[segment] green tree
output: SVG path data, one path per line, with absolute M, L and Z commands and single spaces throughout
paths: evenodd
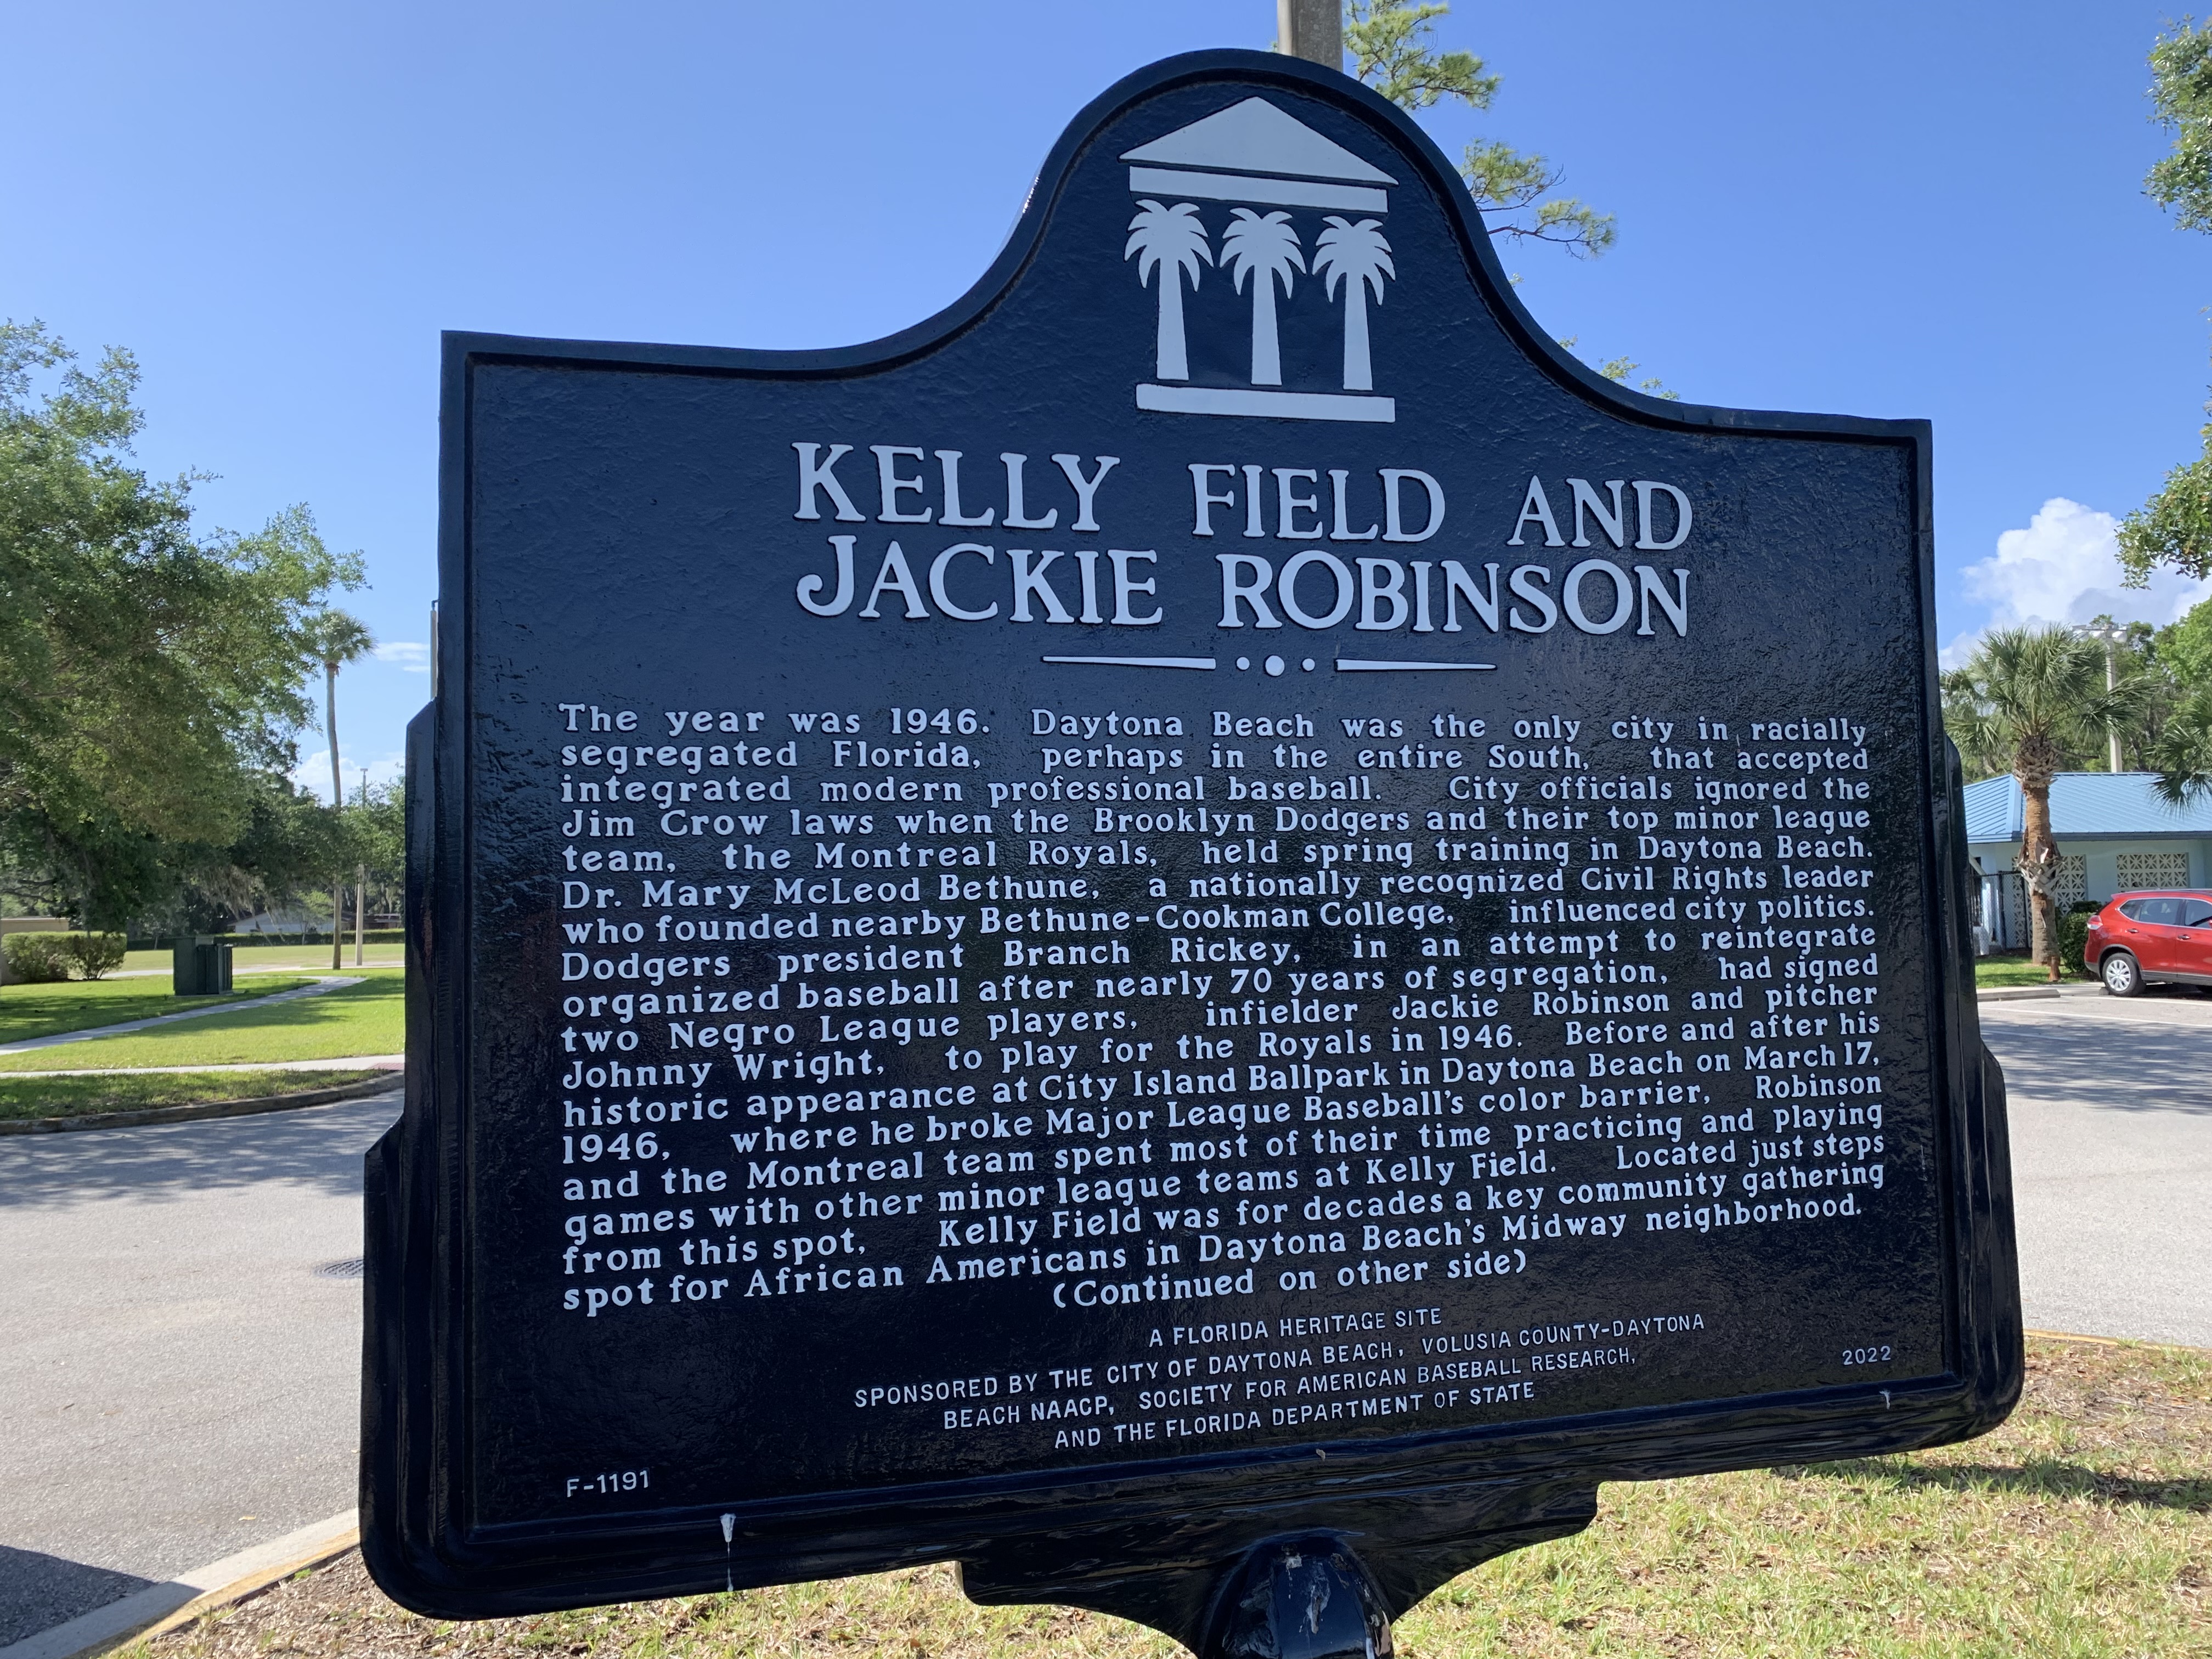
M 2179 658 L 2160 649 L 2160 640 L 2167 633 L 2140 620 L 2121 625 L 2122 637 L 2115 643 L 2113 665 L 2120 680 L 2137 682 L 2132 688 L 2134 701 L 2116 716 L 2124 770 L 2155 770 L 2155 751 L 2166 723 L 2186 696 L 2190 678 Z M 2104 769 L 2110 766 L 2109 744 L 2087 763 L 2086 769 Z M 2102 614 L 2093 620 L 2093 626 L 2112 625 L 2114 618 Z
M 2200 27 L 2188 17 L 2155 41 L 2151 53 L 2153 121 L 2173 133 L 2172 150 L 2153 165 L 2146 181 L 2147 192 L 2176 216 L 2180 228 L 2212 233 L 2212 27 Z
M 2156 787 L 2166 800 L 2178 806 L 2212 791 L 2212 599 L 2200 603 L 2175 623 L 2156 631 L 2149 649 L 2169 680 L 2168 705 L 2145 748 L 2145 763 L 2158 775 Z
M 2185 805 L 2212 791 L 2212 685 L 2201 684 L 2187 690 L 2166 717 L 2148 752 L 2148 763 L 2156 775 L 2154 786 L 2162 798 L 2175 806 Z
M 1640 365 L 1635 361 L 1625 356 L 1617 356 L 1600 366 L 1598 372 L 1607 380 L 1624 384 Z M 1659 377 L 1647 377 L 1638 382 L 1638 389 L 1664 400 L 1678 400 L 1680 394 L 1665 387 Z
M 2212 574 L 2212 423 L 2199 430 L 2205 451 L 2197 459 L 2171 469 L 2156 495 L 2124 519 L 2117 534 L 2119 556 L 2127 586 L 2144 586 L 2153 569 L 2162 565 L 2197 580 Z
M 300 674 L 307 628 L 336 587 L 359 584 L 359 557 L 329 553 L 305 507 L 292 507 L 253 536 L 195 533 L 188 503 L 191 477 L 157 483 L 129 463 L 142 418 L 132 400 L 138 373 L 128 353 L 112 349 L 89 370 L 40 325 L 0 324 L 0 859 L 7 885 L 95 927 L 112 927 L 174 896 L 187 871 L 243 836 L 269 777 L 291 764 L 290 735 L 308 714 Z
M 1344 37 L 1354 76 L 1409 112 L 1417 112 L 1449 100 L 1478 111 L 1489 110 L 1502 81 L 1479 56 L 1467 51 L 1437 52 L 1431 43 L 1435 20 L 1449 15 L 1451 7 L 1437 0 L 1346 0 Z M 1614 216 L 1600 213 L 1577 198 L 1554 194 L 1565 173 L 1540 155 L 1519 152 L 1500 140 L 1467 145 L 1459 167 L 1493 235 L 1556 244 L 1581 257 L 1595 257 L 1611 246 L 1617 237 Z
M 2008 772 L 2020 782 L 2024 799 L 2023 841 L 2017 866 L 2032 897 L 2031 959 L 2045 964 L 2053 981 L 2060 976 L 2055 899 L 2059 857 L 2050 821 L 2051 779 L 2074 757 L 2102 750 L 2109 722 L 2131 720 L 2146 694 L 2142 678 L 2124 679 L 2108 691 L 2102 646 L 2058 627 L 1994 629 L 1984 637 L 1968 663 L 1943 678 L 1944 726 L 1972 769 L 1984 777 Z
M 397 911 L 404 879 L 405 833 L 404 785 L 398 782 L 360 791 L 343 810 L 343 826 L 356 864 L 365 869 L 368 885 L 374 897 L 371 908 L 379 911 Z
M 275 771 L 258 773 L 245 822 L 238 836 L 226 846 L 162 845 L 159 848 L 170 897 L 140 921 L 161 933 L 223 932 L 242 916 L 304 901 L 353 856 L 353 844 L 341 814 Z
M 2201 602 L 2172 623 L 2156 630 L 2151 648 L 2156 658 L 2184 688 L 2212 686 L 2212 599 Z
M 2186 18 L 2157 40 L 2149 56 L 2153 120 L 2173 133 L 2172 149 L 2153 166 L 2145 181 L 2146 192 L 2174 214 L 2180 228 L 2212 233 L 2212 29 Z M 2199 429 L 2203 452 L 2197 459 L 2171 470 L 2156 495 L 2124 520 L 2118 532 L 2120 557 L 2130 584 L 2142 586 L 2153 568 L 2163 565 L 2197 580 L 2212 574 L 2212 424 Z

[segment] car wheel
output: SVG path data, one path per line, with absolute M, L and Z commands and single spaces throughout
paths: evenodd
M 2142 989 L 2144 981 L 2138 964 L 2134 957 L 2122 951 L 2112 951 L 2105 956 L 2100 966 L 2100 975 L 2106 991 L 2112 995 L 2125 997 L 2136 995 Z

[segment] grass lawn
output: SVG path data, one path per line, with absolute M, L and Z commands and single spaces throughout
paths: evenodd
M 377 1074 L 368 1070 L 296 1071 L 272 1070 L 237 1073 L 162 1073 L 115 1076 L 40 1078 L 0 1077 L 0 1121 L 79 1116 L 162 1106 L 253 1098 L 339 1087 Z
M 290 943 L 247 944 L 236 941 L 234 935 L 233 961 L 234 975 L 304 969 L 325 973 L 331 971 L 329 943 L 312 944 Z M 128 951 L 120 971 L 156 970 L 167 974 L 173 968 L 173 953 L 167 950 Z M 404 946 L 398 943 L 385 944 L 369 943 L 364 946 L 365 964 L 398 966 L 404 961 Z M 343 948 L 343 972 L 354 966 L 354 950 L 349 936 Z
M 0 1072 L 20 1073 L 117 1066 L 193 1066 L 264 1063 L 398 1053 L 404 1046 L 401 970 L 368 969 L 361 983 L 295 1001 L 208 1017 L 140 1032 L 0 1057 Z
M 276 993 L 309 982 L 306 978 L 260 979 L 226 997 L 179 998 L 172 994 L 168 980 L 110 979 L 0 986 L 0 1044 L 198 1009 Z
M 1395 1647 L 1406 1659 L 1485 1655 L 1620 1659 L 2044 1659 L 2212 1654 L 2212 1352 L 2033 1340 L 2027 1398 L 2011 1421 L 1983 1440 L 1917 1455 L 1604 1488 L 1599 1520 L 1585 1534 L 1504 1557 L 1445 1586 L 1398 1622 Z M 1062 1607 L 981 1609 L 963 1600 L 945 1565 L 807 1585 L 457 1625 L 408 1614 L 374 1591 L 354 1553 L 125 1654 L 128 1659 L 720 1659 L 727 1655 L 836 1659 L 876 1654 L 966 1659 L 1168 1658 L 1181 1650 L 1141 1627 Z
M 1978 958 L 1975 964 L 1977 989 L 1986 989 L 2043 985 L 2049 982 L 2047 968 L 2031 961 L 2024 955 L 2002 954 Z M 2086 976 L 2066 975 L 2061 982 L 2086 983 Z

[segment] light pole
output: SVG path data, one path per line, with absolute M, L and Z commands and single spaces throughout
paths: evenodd
M 1343 64 L 1342 0 L 1278 0 L 1278 51 L 1341 70 Z
M 356 966 L 362 966 L 364 962 L 366 884 L 366 865 L 362 863 L 357 866 L 355 896 L 355 940 Z M 363 809 L 368 805 L 368 768 L 361 769 L 362 778 L 360 799 Z
M 2071 630 L 2081 637 L 2100 641 L 2105 647 L 2108 694 L 2117 689 L 2117 647 L 2126 636 L 2124 629 L 2106 618 L 2095 623 L 2075 625 Z M 2116 775 L 2123 770 L 2122 742 L 2117 725 L 2107 720 L 2109 769 Z

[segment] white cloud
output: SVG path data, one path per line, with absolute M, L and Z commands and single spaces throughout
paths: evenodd
M 387 641 L 375 646 L 374 654 L 378 660 L 398 665 L 406 672 L 427 674 L 430 672 L 428 645 L 421 642 Z
M 2121 622 L 2142 621 L 2159 626 L 2172 622 L 2212 592 L 2212 581 L 2193 581 L 2167 571 L 2155 572 L 2144 589 L 2123 586 L 2115 535 L 2118 522 L 2112 516 L 2063 497 L 2052 497 L 2033 515 L 2027 527 L 2001 532 L 1994 556 L 1966 567 L 1960 577 L 1966 592 L 1990 606 L 1984 628 L 2087 622 L 2103 613 Z M 1944 667 L 1955 666 L 1970 653 L 1982 630 L 1978 628 L 1956 635 L 1940 653 Z
M 354 799 L 361 787 L 364 764 L 371 787 L 378 787 L 404 777 L 404 752 L 391 751 L 369 758 L 357 752 L 343 757 L 343 781 L 347 799 Z M 330 783 L 330 750 L 324 749 L 303 757 L 289 775 L 294 784 L 327 803 Z

